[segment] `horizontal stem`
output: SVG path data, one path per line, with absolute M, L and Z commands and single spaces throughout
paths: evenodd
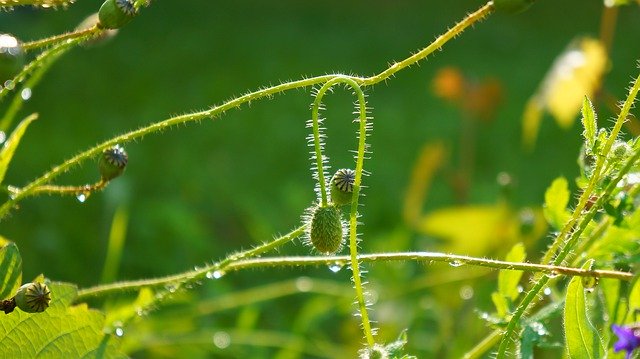
M 122 292 L 135 291 L 144 287 L 159 287 L 177 283 L 192 282 L 196 282 L 205 279 L 211 272 L 216 271 L 224 272 L 234 262 L 252 256 L 256 256 L 276 248 L 298 237 L 304 233 L 305 226 L 300 226 L 287 234 L 249 250 L 228 255 L 225 259 L 219 262 L 208 265 L 202 268 L 174 275 L 157 278 L 118 282 L 79 290 L 76 300 L 80 301 L 88 297 L 103 296 L 118 292 Z
M 78 301 L 93 296 L 102 296 L 117 292 L 134 291 L 144 287 L 156 287 L 163 286 L 178 282 L 202 280 L 206 273 L 215 270 L 227 272 L 253 268 L 297 266 L 312 266 L 342 264 L 348 263 L 350 259 L 349 255 L 333 256 L 316 256 L 276 257 L 245 259 L 234 260 L 234 254 L 220 263 L 211 265 L 196 271 L 190 271 L 182 274 L 154 279 L 121 282 L 98 286 L 78 291 Z M 604 278 L 612 278 L 627 281 L 633 279 L 633 273 L 610 270 L 588 270 L 577 268 L 529 263 L 512 262 L 433 252 L 400 252 L 396 253 L 386 253 L 364 254 L 358 256 L 358 262 L 369 262 L 411 261 L 422 262 L 440 262 L 449 263 L 456 266 L 469 265 L 500 269 L 550 273 L 556 275 Z M 300 227 L 290 233 L 266 245 L 271 249 L 302 234 L 304 227 Z M 257 252 L 256 248 L 250 251 Z M 222 263 L 226 263 L 223 267 Z
M 87 37 L 91 36 L 100 32 L 101 30 L 96 26 L 92 26 L 92 27 L 62 34 L 50 37 L 43 39 L 23 43 L 22 48 L 27 51 L 59 43 L 63 41 L 76 38 Z

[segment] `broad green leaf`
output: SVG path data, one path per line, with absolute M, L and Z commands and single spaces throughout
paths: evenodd
M 523 273 L 522 271 L 501 269 L 499 273 L 498 278 L 498 291 L 504 297 L 513 301 L 519 296 L 518 285 Z M 517 243 L 512 248 L 505 258 L 506 261 L 513 262 L 523 262 L 526 257 L 525 246 L 521 243 Z
M 7 358 L 126 358 L 116 348 L 116 339 L 103 333 L 104 315 L 98 311 L 90 309 L 85 304 L 70 306 L 77 294 L 77 288 L 73 285 L 61 283 L 48 283 L 51 292 L 52 300 L 48 309 L 41 313 L 28 314 L 18 309 L 8 315 L 4 315 L 0 321 L 0 357 Z
M 567 180 L 563 177 L 557 177 L 552 183 L 545 193 L 545 201 L 543 209 L 544 216 L 550 224 L 556 229 L 560 229 L 568 219 L 569 215 L 566 209 L 570 196 Z
M 564 325 L 566 345 L 566 349 L 569 358 L 581 359 L 602 358 L 604 354 L 604 349 L 599 335 L 597 331 L 590 322 L 588 317 L 587 300 L 581 277 L 575 276 L 570 280 L 567 290 L 565 302 L 564 319 Z M 593 260 L 585 262 L 582 268 L 585 269 L 591 268 Z
M 7 299 L 13 296 L 15 292 L 21 284 L 22 264 L 21 256 L 15 243 L 6 241 L 0 235 L 0 240 L 5 243 L 0 243 L 2 246 L 0 249 L 0 299 Z
M 584 128 L 583 135 L 587 149 L 588 148 L 593 154 L 596 137 L 597 125 L 597 117 L 594 110 L 593 106 L 591 102 L 587 96 L 585 96 L 583 101 L 582 108 L 582 123 Z
M 15 129 L 10 136 L 6 141 L 3 146 L 0 150 L 0 185 L 3 182 L 5 175 L 14 153 L 21 139 L 27 128 L 33 121 L 37 119 L 38 115 L 36 114 L 32 114 L 23 120 Z

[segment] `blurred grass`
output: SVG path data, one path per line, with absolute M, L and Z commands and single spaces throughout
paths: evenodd
M 74 50 L 51 68 L 22 113 L 39 112 L 40 120 L 29 129 L 7 175 L 7 183 L 21 185 L 79 151 L 119 133 L 178 114 L 203 109 L 259 87 L 301 77 L 336 72 L 370 75 L 423 46 L 483 2 L 479 1 L 439 2 L 386 1 L 264 2 L 220 2 L 200 1 L 156 1 L 110 42 L 102 47 Z M 45 197 L 26 200 L 0 228 L 1 234 L 17 243 L 23 256 L 25 279 L 43 272 L 49 277 L 86 286 L 100 282 L 112 217 L 117 207 L 125 203 L 131 215 L 119 274 L 121 279 L 165 275 L 190 268 L 282 233 L 299 224 L 299 217 L 314 198 L 305 137 L 311 99 L 310 91 L 295 91 L 230 112 L 219 119 L 164 132 L 126 146 L 130 160 L 126 174 L 82 204 L 71 198 Z M 546 186 L 559 174 L 571 179 L 577 175 L 576 159 L 580 142 L 578 123 L 566 133 L 546 117 L 534 153 L 521 152 L 520 121 L 526 99 L 534 92 L 556 55 L 577 35 L 597 35 L 602 1 L 539 1 L 526 13 L 514 16 L 496 14 L 445 46 L 444 50 L 367 92 L 374 117 L 373 158 L 364 165 L 371 171 L 363 209 L 363 250 L 430 250 L 428 241 L 409 232 L 402 223 L 402 200 L 416 159 L 425 142 L 441 139 L 451 150 L 455 167 L 461 121 L 460 111 L 431 94 L 430 83 L 439 68 L 455 66 L 472 79 L 497 78 L 503 86 L 504 99 L 493 122 L 478 129 L 476 160 L 469 198 L 470 203 L 494 203 L 500 190 L 494 179 L 499 172 L 508 171 L 515 180 L 513 206 L 540 205 Z M 458 296 L 457 282 L 403 298 L 412 314 L 382 333 L 393 339 L 402 328 L 411 325 L 414 337 L 441 344 L 418 349 L 423 353 L 456 356 L 473 343 L 468 336 L 455 338 L 457 346 L 440 346 L 459 329 L 455 318 L 465 318 L 465 333 L 481 331 L 480 320 L 468 321 L 477 305 L 489 311 L 491 283 L 481 287 L 474 282 L 475 300 L 444 306 Z M 84 0 L 63 11 L 34 11 L 28 8 L 0 14 L 0 31 L 12 33 L 26 41 L 69 30 L 98 8 L 101 2 Z M 639 8 L 626 6 L 620 13 L 605 89 L 622 98 L 629 77 L 637 71 L 640 44 L 632 34 L 640 34 Z M 349 166 L 355 142 L 350 96 L 340 89 L 327 99 L 328 152 L 334 169 Z M 265 271 L 225 276 L 223 289 L 202 288 L 207 295 L 305 274 L 329 278 L 332 273 L 323 268 L 298 271 Z M 429 275 L 424 268 L 410 265 L 372 268 L 371 285 L 384 286 L 397 280 Z M 453 204 L 456 197 L 444 176 L 436 176 L 426 206 L 427 211 Z M 60 178 L 61 183 L 82 183 L 98 177 L 95 164 L 90 163 Z M 307 253 L 300 244 L 281 253 Z M 277 308 L 289 308 L 291 299 L 274 303 Z M 288 321 L 280 319 L 275 327 L 286 330 Z M 449 313 L 449 328 L 441 322 Z

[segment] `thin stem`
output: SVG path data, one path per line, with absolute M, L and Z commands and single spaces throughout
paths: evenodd
M 135 291 L 145 287 L 160 287 L 176 283 L 195 282 L 205 279 L 210 272 L 217 271 L 221 274 L 225 271 L 230 264 L 247 257 L 256 256 L 276 248 L 298 237 L 304 233 L 304 225 L 297 228 L 285 235 L 246 251 L 229 255 L 222 261 L 194 270 L 174 275 L 151 279 L 118 282 L 109 284 L 96 286 L 78 291 L 78 295 L 75 301 L 81 301 L 89 297 L 104 296 L 119 292 Z
M 439 37 L 430 45 L 404 60 L 391 66 L 379 74 L 366 78 L 356 77 L 338 74 L 321 76 L 289 82 L 246 94 L 205 111 L 173 117 L 147 126 L 113 138 L 79 154 L 64 162 L 22 188 L 20 194 L 4 203 L 0 208 L 0 221 L 5 217 L 11 208 L 24 198 L 36 187 L 47 183 L 70 168 L 96 155 L 106 148 L 116 144 L 129 142 L 148 134 L 162 131 L 171 126 L 188 123 L 218 116 L 230 109 L 238 107 L 243 104 L 289 90 L 307 87 L 326 82 L 336 77 L 350 78 L 360 85 L 365 86 L 371 86 L 383 81 L 402 69 L 412 65 L 423 59 L 434 51 L 439 49 L 448 41 L 461 33 L 470 26 L 478 22 L 493 11 L 493 3 L 490 1 L 475 12 L 470 14 L 464 19 Z M 70 46 L 78 43 L 86 38 L 80 37 L 69 41 L 63 46 Z M 31 70 L 25 68 L 17 78 Z M 0 98 L 2 95 L 3 88 L 0 92 Z M 27 66 L 32 66 L 33 62 Z
M 105 296 L 118 292 L 136 291 L 144 287 L 159 287 L 178 282 L 202 280 L 202 275 L 213 270 L 217 270 L 226 272 L 268 267 L 321 266 L 347 262 L 352 258 L 346 254 L 339 256 L 301 256 L 257 258 L 236 260 L 227 258 L 224 266 L 220 262 L 195 271 L 190 271 L 177 275 L 152 279 L 120 282 L 83 289 L 78 292 L 78 302 L 90 297 Z M 428 264 L 434 262 L 451 263 L 498 269 L 517 270 L 558 275 L 617 279 L 628 281 L 633 280 L 634 274 L 629 272 L 610 270 L 588 270 L 580 268 L 529 263 L 513 262 L 433 252 L 399 252 L 397 253 L 378 253 L 358 255 L 357 260 L 363 262 L 369 263 L 398 261 L 403 262 L 409 261 L 420 262 Z M 302 234 L 303 226 L 278 239 L 280 245 Z
M 57 44 L 70 39 L 83 38 L 87 38 L 92 36 L 102 31 L 102 30 L 97 27 L 97 24 L 89 28 L 77 30 L 70 32 L 30 42 L 26 42 L 22 44 L 22 48 L 27 52 L 31 50 L 36 49 L 54 44 Z
M 480 21 L 493 11 L 493 0 L 489 2 L 476 11 L 466 16 L 463 20 L 459 22 L 446 32 L 434 40 L 431 44 L 407 58 L 399 62 L 395 62 L 385 70 L 376 75 L 370 77 L 364 80 L 362 85 L 367 86 L 372 85 L 385 80 L 392 76 L 397 72 L 416 63 L 425 58 L 430 54 L 439 49 L 446 43 L 454 37 L 457 36 L 470 26 Z

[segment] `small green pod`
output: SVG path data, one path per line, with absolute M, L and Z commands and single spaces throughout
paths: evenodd
M 338 169 L 331 179 L 330 194 L 332 203 L 338 206 L 341 206 L 349 204 L 353 201 L 353 188 L 355 180 L 355 171 L 351 169 Z
M 104 29 L 118 29 L 130 22 L 137 14 L 137 11 L 132 0 L 106 0 L 99 9 L 98 16 L 99 20 L 98 27 Z
M 24 64 L 24 53 L 20 40 L 9 34 L 0 34 L 0 86 L 4 86 L 4 82 L 12 78 L 17 74 Z
M 342 247 L 344 240 L 344 228 L 339 207 L 332 205 L 324 207 L 317 206 L 310 209 L 309 214 L 309 221 L 307 231 L 310 243 L 319 253 L 326 254 L 332 254 L 338 252 Z
M 14 298 L 17 307 L 27 313 L 37 313 L 45 311 L 49 306 L 51 299 L 51 292 L 46 284 L 38 282 L 34 282 L 25 284 L 18 289 Z
M 124 171 L 128 162 L 128 156 L 124 149 L 121 146 L 117 145 L 103 151 L 98 164 L 99 170 L 103 181 L 109 181 L 121 175 Z
M 528 9 L 532 5 L 535 0 L 494 0 L 494 6 L 497 11 L 502 12 L 513 14 L 522 12 Z

